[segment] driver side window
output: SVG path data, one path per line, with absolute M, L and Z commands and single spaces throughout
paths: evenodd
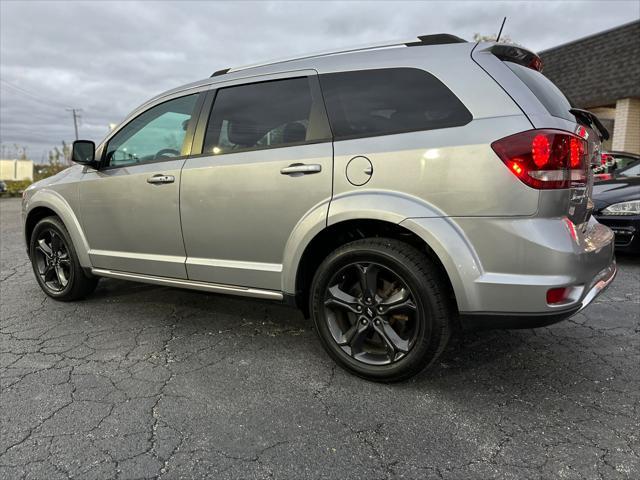
M 106 149 L 106 165 L 111 166 L 124 166 L 173 158 L 183 156 L 182 150 L 187 129 L 191 119 L 198 95 L 196 94 L 174 99 L 155 106 L 138 116 L 124 127 L 110 139 Z

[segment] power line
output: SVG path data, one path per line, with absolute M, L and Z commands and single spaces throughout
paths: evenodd
M 52 107 L 59 108 L 63 108 L 68 111 L 71 111 L 73 115 L 74 128 L 75 134 L 75 139 L 78 140 L 79 139 L 78 130 L 78 119 L 81 117 L 77 114 L 83 109 L 74 108 L 69 106 L 52 100 L 46 99 L 30 92 L 26 90 L 3 79 L 0 80 L 3 84 L 8 87 L 14 89 L 14 90 L 41 102 L 47 104 Z
M 0 79 L 0 82 L 6 86 L 14 90 L 41 102 L 43 103 L 47 103 L 52 106 L 59 108 L 69 108 L 69 105 L 64 104 L 48 99 L 46 99 L 30 92 L 3 79 Z

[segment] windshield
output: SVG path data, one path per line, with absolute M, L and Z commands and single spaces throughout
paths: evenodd
M 618 176 L 622 176 L 627 177 L 636 176 L 640 175 L 640 161 L 637 161 L 637 162 L 623 169 L 618 171 Z

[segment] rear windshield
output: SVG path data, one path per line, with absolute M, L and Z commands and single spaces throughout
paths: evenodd
M 335 140 L 453 127 L 468 124 L 472 119 L 471 114 L 458 98 L 437 78 L 425 71 L 412 68 L 390 68 L 344 72 L 319 75 L 328 113 Z
M 532 69 L 512 62 L 506 61 L 505 63 L 520 79 L 525 84 L 544 106 L 550 115 L 575 122 L 575 118 L 569 111 L 572 107 L 570 103 L 560 89 L 541 73 Z

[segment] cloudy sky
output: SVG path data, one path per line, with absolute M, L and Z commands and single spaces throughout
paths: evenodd
M 22 1 L 0 1 L 0 140 L 6 150 L 15 144 L 26 146 L 28 156 L 38 162 L 46 158 L 46 152 L 63 140 L 70 141 L 74 138 L 72 115 L 65 108 L 81 108 L 80 137 L 100 141 L 107 132 L 109 123 L 118 123 L 133 108 L 152 96 L 180 84 L 206 77 L 218 69 L 309 52 L 415 36 L 421 34 L 448 32 L 470 40 L 474 33 L 495 34 L 504 15 L 508 17 L 505 33 L 519 43 L 535 50 L 541 50 L 640 18 L 640 1 L 631 1 L 445 2 L 310 2 L 206 2 Z

